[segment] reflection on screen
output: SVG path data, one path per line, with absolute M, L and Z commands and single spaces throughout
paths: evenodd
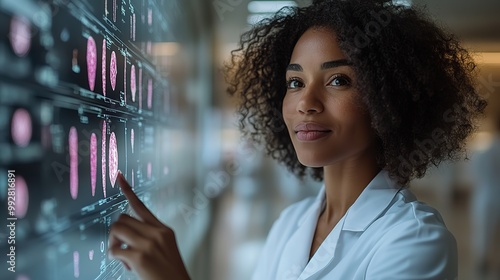
M 116 182 L 118 170 L 122 172 L 147 205 L 154 210 L 155 206 L 148 198 L 162 191 L 157 182 L 168 180 L 170 163 L 168 152 L 169 130 L 168 122 L 169 81 L 159 73 L 152 55 L 152 45 L 157 42 L 174 41 L 167 15 L 166 0 L 95 1 L 91 0 L 7 1 L 9 5 L 0 5 L 0 128 L 0 185 L 7 181 L 7 175 L 15 179 L 15 211 L 11 213 L 8 207 L 8 187 L 0 186 L 1 221 L 15 220 L 15 273 L 10 273 L 3 264 L 0 272 L 0 279 L 133 279 L 133 275 L 127 273 L 119 262 L 107 258 L 107 241 L 110 225 L 119 214 L 129 210 Z M 2 230 L 0 236 L 2 264 L 9 262 L 9 232 Z

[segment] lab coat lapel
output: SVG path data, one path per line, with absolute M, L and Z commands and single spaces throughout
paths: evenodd
M 335 256 L 337 246 L 345 219 L 344 216 L 338 223 L 322 243 L 306 266 L 299 278 L 300 280 L 307 279 L 316 273 L 321 270 L 331 262 Z
M 280 275 L 280 280 L 297 280 L 306 266 L 308 261 L 313 237 L 321 209 L 323 199 L 325 195 L 324 186 L 323 186 L 318 195 L 315 201 L 299 220 L 297 222 L 297 229 L 286 244 L 279 264 L 278 275 Z

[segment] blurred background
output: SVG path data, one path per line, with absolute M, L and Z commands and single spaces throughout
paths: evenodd
M 0 279 L 135 279 L 120 264 L 106 258 L 107 235 L 111 222 L 128 206 L 115 185 L 117 169 L 122 171 L 143 201 L 167 224 L 175 230 L 182 255 L 193 279 L 249 279 L 271 225 L 285 207 L 317 192 L 322 184 L 311 180 L 298 181 L 283 167 L 264 156 L 263 147 L 240 138 L 235 111 L 235 100 L 227 96 L 221 68 L 237 45 L 240 35 L 258 21 L 285 6 L 307 6 L 311 1 L 185 0 L 103 0 L 0 0 L 0 198 L 2 221 L 16 217 L 16 273 L 8 272 L 10 230 L 0 230 L 0 248 L 2 252 Z M 500 128 L 500 0 L 416 0 L 399 2 L 405 5 L 425 5 L 432 18 L 442 26 L 456 34 L 473 54 L 479 66 L 478 91 L 490 102 L 478 130 L 468 141 L 468 160 L 445 163 L 429 172 L 424 178 L 411 182 L 411 189 L 419 199 L 437 208 L 457 240 L 459 252 L 459 279 L 500 279 L 500 204 L 494 200 L 500 197 L 500 141 L 497 132 Z M 7 183 L 10 177 L 15 177 L 16 210 L 12 214 L 8 208 L 9 187 Z

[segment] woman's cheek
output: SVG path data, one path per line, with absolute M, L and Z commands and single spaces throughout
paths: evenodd
M 286 95 L 283 101 L 282 110 L 283 118 L 288 129 L 290 129 L 290 124 L 291 116 L 293 115 L 294 109 L 289 96 L 287 95 Z

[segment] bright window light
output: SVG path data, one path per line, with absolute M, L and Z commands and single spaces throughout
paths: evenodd
M 274 13 L 280 9 L 286 6 L 297 6 L 297 4 L 293 1 L 252 1 L 248 3 L 248 11 L 251 13 Z
M 259 14 L 250 14 L 247 18 L 247 23 L 250 25 L 254 25 L 258 23 L 260 21 L 265 18 L 269 18 L 273 16 L 275 14 L 273 13 L 261 13 Z
M 477 63 L 480 64 L 500 64 L 500 52 L 475 52 L 477 53 L 472 53 L 472 55 Z
M 412 3 L 412 0 L 393 0 L 392 2 L 396 5 L 401 5 L 405 6 L 410 7 Z

